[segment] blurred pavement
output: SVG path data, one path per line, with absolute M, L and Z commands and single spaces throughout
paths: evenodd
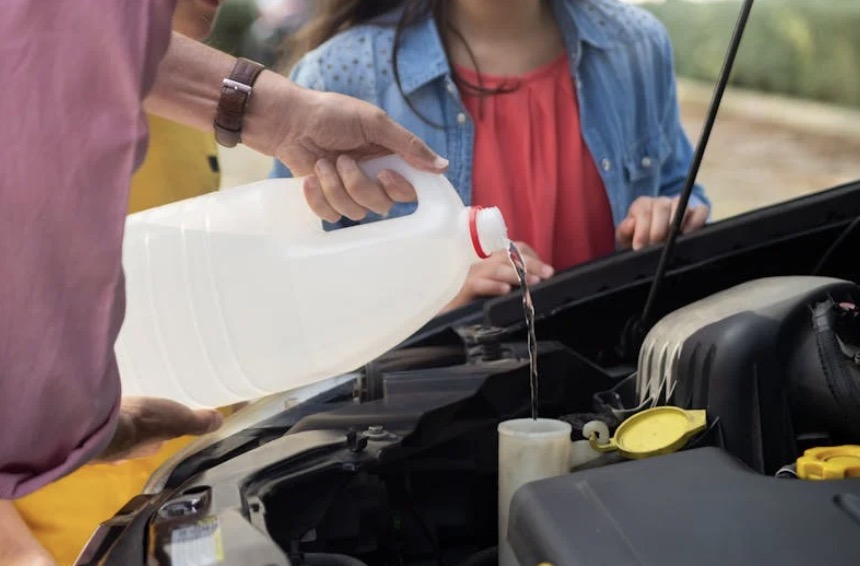
M 724 98 L 707 147 L 698 178 L 712 199 L 714 219 L 719 219 L 860 179 L 860 111 L 776 96 L 729 89 Z M 683 124 L 693 144 L 697 144 L 714 86 L 681 80 L 679 86 Z

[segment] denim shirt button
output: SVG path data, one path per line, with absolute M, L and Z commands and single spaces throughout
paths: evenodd
M 641 165 L 645 168 L 649 168 L 652 164 L 652 160 L 650 157 L 646 156 L 644 157 L 643 157 L 641 161 Z
M 467 119 L 467 117 L 465 113 L 461 112 L 456 117 L 458 124 L 462 125 L 466 123 Z
M 452 82 L 448 81 L 446 87 L 447 91 L 452 94 L 454 94 L 455 90 L 454 84 Z
M 611 162 L 608 158 L 604 158 L 601 163 L 601 165 L 604 171 L 608 172 L 610 171 L 612 167 L 612 163 Z

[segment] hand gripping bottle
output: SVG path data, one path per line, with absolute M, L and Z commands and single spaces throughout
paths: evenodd
M 128 216 L 122 253 L 127 292 L 126 316 L 115 347 L 125 395 L 142 395 L 169 398 L 196 408 L 221 406 L 311 384 L 358 369 L 408 338 L 457 295 L 473 262 L 509 246 L 504 221 L 498 209 L 466 207 L 445 176 L 418 171 L 393 155 L 361 164 L 370 176 L 385 168 L 399 172 L 417 189 L 418 209 L 411 215 L 326 232 L 305 201 L 301 179 L 270 179 L 181 201 Z

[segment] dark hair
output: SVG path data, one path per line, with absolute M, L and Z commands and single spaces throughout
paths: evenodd
M 477 62 L 465 38 L 450 22 L 448 16 L 448 0 L 316 0 L 312 15 L 302 28 L 286 39 L 284 51 L 287 55 L 285 69 L 289 69 L 304 55 L 343 31 L 368 22 L 398 8 L 402 8 L 401 14 L 395 25 L 394 45 L 391 56 L 393 75 L 399 91 L 403 94 L 397 55 L 401 36 L 404 29 L 422 22 L 433 16 L 439 29 L 446 55 L 450 59 L 444 35 L 441 30 L 448 29 L 463 43 L 476 70 L 477 84 L 471 83 L 457 74 L 452 65 L 452 77 L 464 91 L 481 97 L 515 90 L 517 86 L 504 83 L 496 88 L 485 88 Z M 422 115 L 404 95 L 407 104 L 424 122 L 437 127 L 443 127 Z

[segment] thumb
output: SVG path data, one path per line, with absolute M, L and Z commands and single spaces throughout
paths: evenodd
M 174 420 L 168 418 L 165 422 L 164 431 L 167 435 L 177 437 L 187 435 L 200 435 L 208 433 L 218 429 L 221 425 L 223 421 L 221 415 L 217 411 L 210 409 L 191 410 L 185 407 L 182 407 L 184 415 Z
M 157 445 L 166 440 L 186 435 L 198 435 L 207 433 L 219 428 L 223 420 L 219 412 L 209 409 L 193 410 L 179 403 L 164 399 L 141 397 L 123 398 L 114 435 L 97 459 L 103 461 L 108 461 L 144 455 L 150 452 L 153 444 Z
M 416 135 L 399 125 L 387 115 L 382 114 L 380 119 L 376 120 L 373 127 L 368 128 L 368 141 L 384 148 L 398 155 L 411 165 L 419 169 L 431 172 L 442 173 L 448 169 L 448 160 L 438 155 Z
M 171 400 L 152 398 L 139 398 L 132 409 L 132 418 L 137 426 L 140 439 L 163 440 L 185 435 L 201 435 L 212 431 L 220 427 L 222 420 L 220 413 L 211 409 L 202 409 L 194 410 L 180 403 Z

